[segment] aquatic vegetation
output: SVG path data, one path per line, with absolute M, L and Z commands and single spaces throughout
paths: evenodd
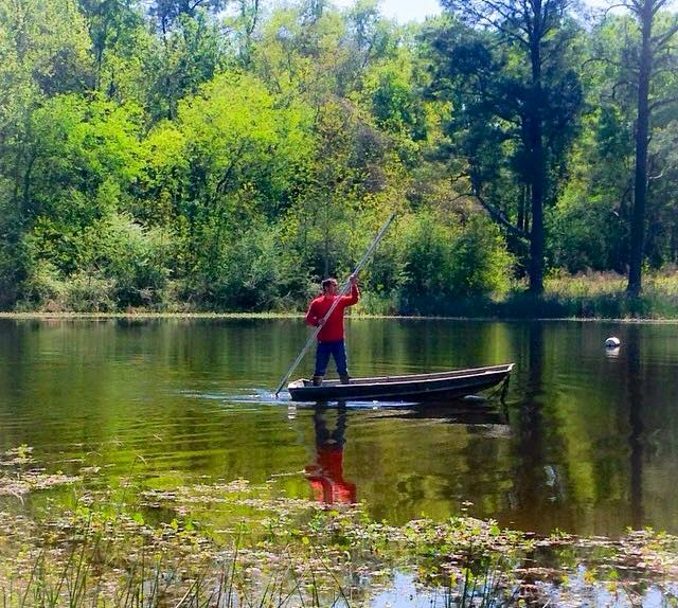
M 547 538 L 501 528 L 497 523 L 463 516 L 440 522 L 421 519 L 399 527 L 371 520 L 360 506 L 339 506 L 274 496 L 271 484 L 255 486 L 244 480 L 182 486 L 161 490 L 144 488 L 141 480 L 129 478 L 118 488 L 87 490 L 81 479 L 97 475 L 97 469 L 84 465 L 81 478 L 70 478 L 76 500 L 69 506 L 52 500 L 30 515 L 0 511 L 0 600 L 3 606 L 135 607 L 190 606 L 255 606 L 264 607 L 385 605 L 383 598 L 395 588 L 396 580 L 405 580 L 408 595 L 426 599 L 430 606 L 611 605 L 637 605 L 649 596 L 669 604 L 678 598 L 678 537 L 647 531 L 630 532 L 620 539 L 574 537 L 560 532 Z M 4 467 L 26 483 L 27 493 L 50 487 L 25 481 L 37 467 L 26 447 L 21 455 L 14 451 L 3 456 Z
M 0 496 L 10 495 L 19 497 L 32 491 L 48 489 L 55 486 L 72 484 L 78 481 L 77 477 L 69 476 L 59 472 L 49 474 L 37 466 L 32 456 L 32 448 L 22 445 L 16 448 L 11 449 L 0 455 Z

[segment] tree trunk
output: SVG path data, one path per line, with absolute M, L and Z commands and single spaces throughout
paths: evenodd
M 636 296 L 640 294 L 642 289 L 642 268 L 645 226 L 645 212 L 647 192 L 647 163 L 650 113 L 649 104 L 649 85 L 652 67 L 651 35 L 653 16 L 653 0 L 646 0 L 637 14 L 640 21 L 642 36 L 638 83 L 637 117 L 636 136 L 636 153 L 634 195 L 634 200 L 631 218 L 630 250 L 629 271 L 627 291 L 630 295 Z
M 541 295 L 543 291 L 544 249 L 544 233 L 543 210 L 545 178 L 545 170 L 542 125 L 542 100 L 541 75 L 540 36 L 535 33 L 530 54 L 532 74 L 532 85 L 530 119 L 528 135 L 532 167 L 532 171 L 530 187 L 531 195 L 531 216 L 532 223 L 530 235 L 530 264 L 529 269 L 530 281 L 529 290 L 534 295 Z M 535 29 L 540 26 L 535 20 Z
M 529 291 L 535 295 L 541 295 L 543 291 L 544 257 L 544 244 L 545 240 L 543 216 L 544 171 L 543 152 L 541 141 L 541 124 L 534 126 L 538 143 L 533 151 L 534 173 L 532 187 L 531 207 L 532 215 L 532 223 L 530 235 L 530 282 Z

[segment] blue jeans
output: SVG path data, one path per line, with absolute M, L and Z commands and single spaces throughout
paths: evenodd
M 347 359 L 344 340 L 325 342 L 318 342 L 316 353 L 315 376 L 324 376 L 331 356 L 333 356 L 336 364 L 337 371 L 340 376 L 348 375 L 347 364 Z

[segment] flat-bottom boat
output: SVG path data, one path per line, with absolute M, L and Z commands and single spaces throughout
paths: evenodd
M 404 401 L 408 402 L 435 401 L 458 398 L 474 394 L 497 385 L 508 378 L 514 363 L 425 374 L 363 378 L 352 378 L 348 384 L 343 384 L 338 380 L 326 380 L 319 386 L 313 385 L 311 380 L 302 378 L 291 382 L 287 387 L 293 401 L 313 402 L 334 401 Z

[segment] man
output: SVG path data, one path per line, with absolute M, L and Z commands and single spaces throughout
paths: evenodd
M 337 279 L 329 278 L 322 281 L 323 294 L 312 301 L 305 318 L 307 324 L 316 327 L 322 325 L 317 337 L 318 341 L 316 356 L 315 370 L 312 383 L 317 386 L 321 385 L 331 356 L 333 355 L 341 383 L 347 384 L 349 380 L 347 367 L 347 360 L 344 341 L 344 327 L 343 320 L 345 308 L 356 304 L 360 298 L 360 294 L 357 284 L 357 278 L 351 274 L 350 280 L 351 286 L 351 296 L 337 296 Z M 323 323 L 323 319 L 337 298 L 340 298 L 330 317 Z

